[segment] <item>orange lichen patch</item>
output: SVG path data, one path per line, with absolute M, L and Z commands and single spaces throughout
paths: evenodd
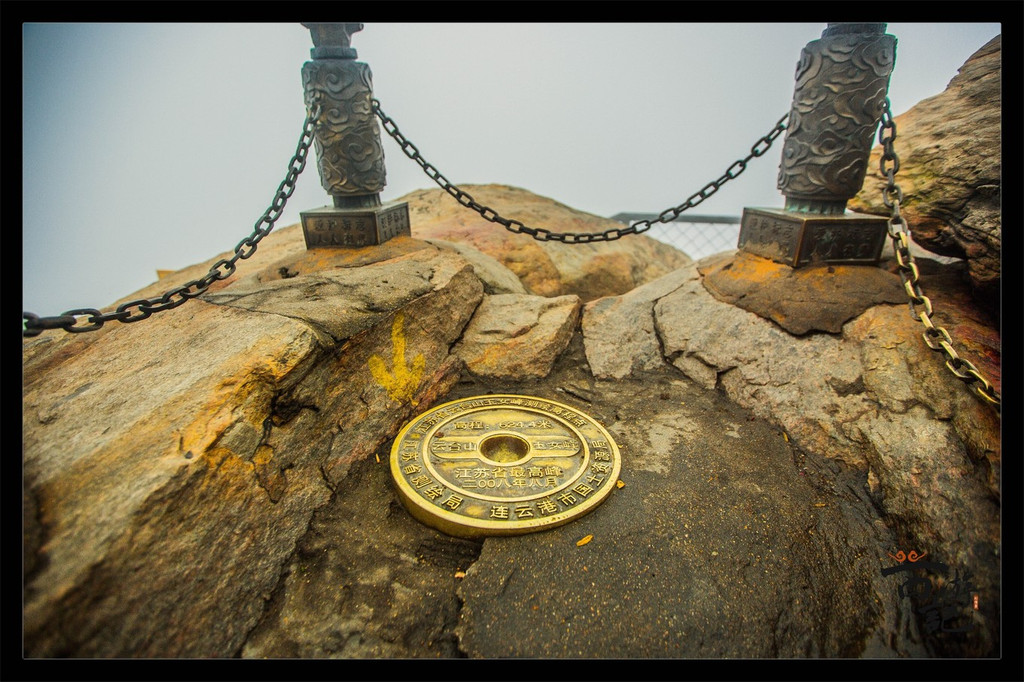
M 865 268 L 878 269 L 872 265 L 812 264 L 796 268 L 745 252 L 737 252 L 736 257 L 731 260 L 714 264 L 710 267 L 701 269 L 701 274 L 706 275 L 714 273 L 718 279 L 734 280 L 747 287 L 752 284 L 769 285 L 775 281 L 790 285 L 797 283 L 825 292 L 834 290 L 837 284 L 858 274 Z
M 216 443 L 226 431 L 238 421 L 238 415 L 231 409 L 227 407 L 210 412 L 198 411 L 202 417 L 191 423 L 180 432 L 178 449 L 182 452 L 192 452 L 198 455 L 203 454 L 207 459 L 212 459 L 216 462 L 233 453 L 225 448 L 215 447 Z
M 252 354 L 245 361 L 225 372 L 219 382 L 211 388 L 210 395 L 204 406 L 197 406 L 195 413 L 198 417 L 179 432 L 179 449 L 183 452 L 204 453 L 217 460 L 228 454 L 247 455 L 242 453 L 217 452 L 216 443 L 228 430 L 241 421 L 248 422 L 251 428 L 258 431 L 262 428 L 262 422 L 270 413 L 275 387 L 308 356 L 312 349 L 312 339 L 305 339 L 299 343 L 267 346 L 253 349 Z
M 401 235 L 382 244 L 355 248 L 316 248 L 303 250 L 276 261 L 269 265 L 259 272 L 258 276 L 261 281 L 268 281 L 287 278 L 337 268 L 349 268 L 358 267 L 388 260 L 420 250 L 433 248 L 429 243 Z
M 816 264 L 795 268 L 744 252 L 736 252 L 706 263 L 700 269 L 705 287 L 717 300 L 735 305 L 777 323 L 792 334 L 801 335 L 813 330 L 840 333 L 843 324 L 876 304 L 905 302 L 905 296 L 897 276 L 879 267 L 868 265 L 836 265 Z
M 705 276 L 713 272 L 732 279 L 766 281 L 772 278 L 783 277 L 793 271 L 789 266 L 777 263 L 769 259 L 738 251 L 733 258 L 714 262 L 708 267 L 700 267 L 701 274 Z
M 482 354 L 471 360 L 468 364 L 472 370 L 489 372 L 501 367 L 505 364 L 510 357 L 514 357 L 521 344 L 513 340 L 510 340 L 503 344 L 495 344 L 484 348 Z

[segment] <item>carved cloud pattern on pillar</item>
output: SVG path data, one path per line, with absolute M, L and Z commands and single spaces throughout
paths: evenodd
M 846 34 L 826 37 L 809 43 L 803 50 L 796 69 L 796 85 L 778 178 L 778 187 L 786 197 L 804 197 L 819 200 L 847 200 L 858 192 L 864 180 L 867 156 L 871 148 L 875 129 L 881 115 L 895 58 L 895 38 L 884 33 L 873 37 L 861 34 Z
M 323 188 L 332 196 L 361 195 L 379 193 L 386 185 L 384 158 L 377 122 L 372 110 L 372 94 L 371 71 L 367 64 L 350 60 L 331 59 L 305 62 L 302 72 L 306 104 L 311 107 L 318 102 L 323 108 L 315 129 L 315 145 Z

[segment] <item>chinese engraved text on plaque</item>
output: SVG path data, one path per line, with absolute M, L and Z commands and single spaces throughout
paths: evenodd
M 569 522 L 595 509 L 614 488 L 620 472 L 620 454 L 609 433 L 596 420 L 572 407 L 546 399 L 519 395 L 489 395 L 448 402 L 421 414 L 404 427 L 394 441 L 389 464 L 401 501 L 416 519 L 447 534 L 464 537 L 522 534 L 552 528 Z

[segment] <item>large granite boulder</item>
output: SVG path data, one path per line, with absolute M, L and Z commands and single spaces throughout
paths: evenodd
M 920 102 L 895 119 L 898 133 L 893 145 L 901 163 L 895 179 L 903 191 L 902 211 L 916 242 L 936 254 L 965 259 L 968 265 L 967 274 L 978 302 L 997 315 L 999 310 L 1001 238 L 1001 36 L 997 36 L 971 56 L 943 92 Z M 882 215 L 889 215 L 881 200 L 886 181 L 878 171 L 882 148 L 877 145 L 870 156 L 868 176 L 861 191 L 850 203 L 851 210 Z
M 90 334 L 46 333 L 23 342 L 25 657 L 274 657 L 881 657 L 984 656 L 999 650 L 999 418 L 958 383 L 924 343 L 905 306 L 875 301 L 837 315 L 840 331 L 791 333 L 771 320 L 786 308 L 751 312 L 708 291 L 709 273 L 735 254 L 684 266 L 618 296 L 583 302 L 578 294 L 550 297 L 506 291 L 501 270 L 459 248 L 403 237 L 363 250 L 305 250 L 295 226 L 271 234 L 237 273 L 197 300 L 131 325 L 112 323 Z M 438 402 L 491 392 L 534 394 L 572 404 L 602 422 L 621 446 L 623 486 L 583 519 L 549 531 L 510 538 L 458 540 L 415 522 L 399 503 L 387 470 L 390 441 L 407 420 Z M 954 610 L 948 621 L 969 629 L 954 636 L 933 631 L 921 604 L 904 595 L 900 578 L 885 572 L 909 549 L 970 574 L 980 607 Z M 998 369 L 998 338 L 984 321 L 958 319 L 958 278 L 922 272 L 945 321 L 976 365 L 987 352 Z M 206 273 L 209 262 L 172 274 L 132 297 L 150 296 Z M 828 287 L 806 283 L 811 291 L 842 289 L 848 273 L 820 268 Z
M 459 378 L 461 362 L 449 352 L 482 296 L 482 285 L 468 264 L 456 255 L 425 245 L 391 259 L 387 250 L 366 251 L 362 267 L 324 267 L 254 286 L 243 278 L 228 281 L 220 291 L 135 325 L 111 325 L 87 335 L 45 335 L 25 343 L 23 405 L 26 526 L 26 647 L 31 656 L 224 656 L 238 649 L 258 619 L 315 510 L 325 504 L 352 464 L 369 456 L 421 405 L 433 402 Z M 319 253 L 325 263 L 354 257 L 353 251 Z M 296 259 L 284 259 L 263 275 L 296 268 Z
M 468 245 L 498 260 L 518 276 L 528 293 L 543 296 L 575 295 L 584 301 L 622 293 L 669 272 L 690 261 L 689 257 L 671 246 L 642 235 L 614 241 L 577 244 L 538 241 L 525 234 L 514 234 L 463 206 L 442 189 L 411 192 L 399 200 L 408 201 L 413 237 L 430 240 L 439 239 Z M 624 226 L 618 222 L 583 212 L 515 187 L 492 185 L 463 185 L 463 189 L 479 203 L 489 207 L 506 218 L 518 220 L 530 227 L 544 228 L 554 232 L 599 232 Z

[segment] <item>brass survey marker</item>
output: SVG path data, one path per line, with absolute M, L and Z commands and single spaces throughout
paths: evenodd
M 539 397 L 501 394 L 467 398 L 442 404 L 416 417 L 403 428 L 394 441 L 389 461 L 401 502 L 417 520 L 453 536 L 470 537 L 522 534 L 561 526 L 589 512 L 606 499 L 619 479 L 620 455 L 613 438 L 599 422 L 574 407 Z

